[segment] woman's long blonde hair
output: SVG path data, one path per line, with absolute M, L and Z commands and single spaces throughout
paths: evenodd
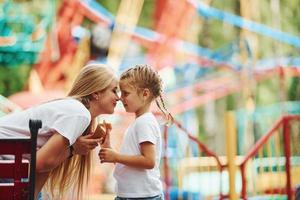
M 86 155 L 75 155 L 61 164 L 49 173 L 49 177 L 46 183 L 46 189 L 51 195 L 53 200 L 56 199 L 63 199 L 68 189 L 75 189 L 76 192 L 72 192 L 74 197 L 71 199 L 82 199 L 83 186 L 88 184 L 88 182 L 92 165 L 92 152 L 90 152 Z M 95 92 L 104 91 L 113 81 L 118 79 L 112 69 L 105 65 L 101 64 L 89 64 L 82 68 L 82 69 L 76 78 L 67 96 L 74 98 L 80 101 L 89 109 L 89 103 L 91 99 L 91 94 Z M 96 120 L 92 119 L 90 124 L 84 134 L 88 134 L 93 126 Z

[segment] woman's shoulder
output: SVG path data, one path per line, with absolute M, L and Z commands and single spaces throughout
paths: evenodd
M 58 104 L 62 104 L 68 106 L 68 105 L 70 106 L 74 105 L 78 104 L 76 105 L 82 105 L 83 107 L 83 104 L 79 101 L 73 98 L 62 98 L 64 99 L 59 99 L 52 102 L 54 102 Z
M 61 99 L 49 102 L 43 105 L 49 109 L 57 110 L 59 112 L 64 112 L 65 114 L 72 115 L 79 115 L 90 116 L 90 114 L 87 108 L 79 101 L 75 99 L 71 98 L 63 98 L 65 99 Z

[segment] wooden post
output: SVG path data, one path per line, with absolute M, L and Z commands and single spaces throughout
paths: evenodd
M 236 138 L 235 120 L 234 113 L 232 112 L 227 112 L 225 117 L 226 133 L 226 141 L 227 161 L 228 165 L 229 181 L 229 196 L 230 200 L 236 200 L 237 196 L 235 188 L 236 166 L 236 142 L 237 136 Z

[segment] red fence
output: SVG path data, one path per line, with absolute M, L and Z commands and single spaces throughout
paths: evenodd
M 269 130 L 267 133 L 262 136 L 248 152 L 239 166 L 241 171 L 242 185 L 241 198 L 247 199 L 247 186 L 246 169 L 246 165 L 250 160 L 255 158 L 258 154 L 260 149 L 264 148 L 264 147 L 271 138 L 273 136 L 277 133 L 282 134 L 283 150 L 284 150 L 283 155 L 285 159 L 285 163 L 284 166 L 286 179 L 285 188 L 272 188 L 272 194 L 286 194 L 289 200 L 293 199 L 293 195 L 295 190 L 292 186 L 291 173 L 291 156 L 298 156 L 293 154 L 291 151 L 291 124 L 300 121 L 300 115 L 287 115 L 281 117 Z M 269 193 L 270 191 L 265 191 L 265 193 Z M 282 128 L 282 131 L 279 130 Z
M 256 196 L 258 193 L 254 190 L 260 190 L 262 195 L 268 194 L 277 195 L 286 195 L 289 200 L 293 199 L 295 191 L 296 184 L 300 184 L 300 149 L 299 145 L 300 139 L 300 115 L 287 115 L 281 117 L 252 147 L 242 158 L 237 164 L 240 170 L 241 185 L 240 198 L 246 199 L 250 196 Z M 177 121 L 175 121 L 174 125 L 189 138 L 188 139 L 196 143 L 199 151 L 203 155 L 208 157 L 214 161 L 220 174 L 227 170 L 227 161 L 222 159 L 212 151 L 203 143 L 186 129 Z M 165 185 L 166 187 L 166 199 L 169 200 L 169 189 L 171 185 L 169 159 L 165 152 L 163 159 Z M 283 176 L 284 174 L 284 179 L 281 184 L 281 186 L 266 186 L 262 187 L 263 184 L 259 184 L 261 180 L 267 182 L 276 182 L 276 180 Z M 168 147 L 168 127 L 165 127 L 164 132 L 164 147 L 166 153 Z M 270 166 L 268 169 L 268 173 L 262 172 L 257 172 L 259 168 L 264 168 L 261 161 L 267 161 Z M 272 148 L 277 149 L 277 153 L 272 153 L 272 155 L 266 154 L 266 149 L 270 148 L 270 142 L 273 144 Z M 219 197 L 220 199 L 229 198 L 229 194 L 222 194 L 222 181 L 221 179 Z M 276 179 L 275 181 L 273 180 L 271 175 L 275 175 Z M 255 186 L 249 187 L 250 182 Z M 255 172 L 249 175 L 250 170 Z M 275 165 L 271 163 L 276 160 Z M 259 162 L 258 166 L 254 164 Z M 265 179 L 258 179 L 262 177 Z M 296 167 L 298 171 L 295 171 Z

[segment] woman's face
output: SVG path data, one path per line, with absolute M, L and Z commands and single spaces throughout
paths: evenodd
M 100 114 L 112 114 L 119 98 L 118 93 L 117 95 L 118 89 L 118 83 L 115 79 L 108 87 L 107 89 L 100 93 L 100 99 L 98 105 L 98 109 L 99 107 Z

